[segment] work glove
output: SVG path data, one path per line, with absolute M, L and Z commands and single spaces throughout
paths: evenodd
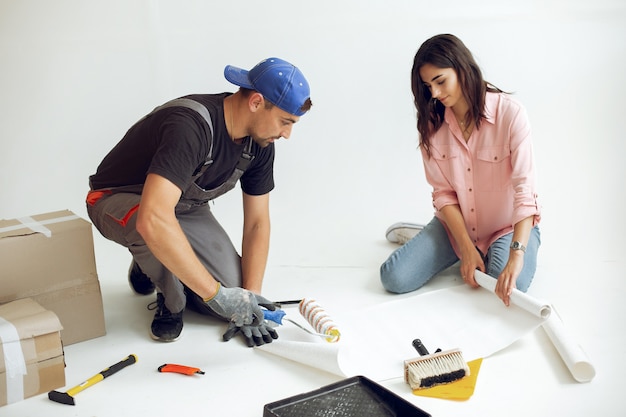
M 228 340 L 237 333 L 237 329 L 244 326 L 253 327 L 258 327 L 264 323 L 264 315 L 261 306 L 273 311 L 276 308 L 274 304 L 266 298 L 239 287 L 225 288 L 218 283 L 218 290 L 215 296 L 209 300 L 205 301 L 208 307 L 220 317 L 229 322 L 229 327 L 227 331 L 224 335 L 224 340 Z M 267 328 L 262 333 L 260 329 L 256 329 L 260 334 L 260 338 L 264 340 L 265 333 L 269 334 Z M 254 338 L 252 329 L 246 329 L 245 334 L 249 334 Z M 231 337 L 226 338 L 227 334 Z M 270 341 L 272 337 L 270 333 Z
M 263 322 L 257 325 L 246 325 L 238 327 L 232 321 L 223 336 L 223 341 L 228 341 L 238 333 L 241 333 L 248 347 L 260 346 L 266 343 L 271 343 L 273 339 L 277 339 L 278 335 L 275 329 Z

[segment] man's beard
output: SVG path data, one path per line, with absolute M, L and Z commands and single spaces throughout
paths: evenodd
M 264 148 L 268 146 L 272 143 L 272 141 L 276 140 L 276 138 L 261 138 L 253 136 L 252 135 L 252 140 L 257 143 L 260 147 Z

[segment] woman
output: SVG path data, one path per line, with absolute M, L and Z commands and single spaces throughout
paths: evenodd
M 496 294 L 508 306 L 513 287 L 526 292 L 535 273 L 537 253 L 540 243 L 540 207 L 537 200 L 530 128 L 524 108 L 509 95 L 485 81 L 471 53 L 457 37 L 448 34 L 435 36 L 422 44 L 415 56 L 411 81 L 417 115 L 417 125 L 426 178 L 431 186 L 435 217 L 422 229 L 416 225 L 417 234 L 393 253 L 381 267 L 381 282 L 389 292 L 404 293 L 418 289 L 437 274 L 460 260 L 460 272 L 464 282 L 473 287 L 477 287 L 473 272 L 478 269 L 497 279 Z M 394 232 L 390 230 L 387 237 L 393 241 Z

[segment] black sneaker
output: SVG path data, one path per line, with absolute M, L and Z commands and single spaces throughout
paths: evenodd
M 148 276 L 145 274 L 143 272 L 137 263 L 133 260 L 129 269 L 128 277 L 129 283 L 134 292 L 140 295 L 147 295 L 152 294 L 155 290 L 155 286 Z
M 180 337 L 183 327 L 183 311 L 176 313 L 172 313 L 165 305 L 163 296 L 159 291 L 156 301 L 148 305 L 148 310 L 156 310 L 151 326 L 151 337 L 155 340 L 166 342 L 176 341 Z

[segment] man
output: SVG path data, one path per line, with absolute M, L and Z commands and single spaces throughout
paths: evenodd
M 236 93 L 192 95 L 171 101 L 157 108 L 134 125 L 104 159 L 90 179 L 90 191 L 87 198 L 87 209 L 92 222 L 104 236 L 128 248 L 133 256 L 129 277 L 132 288 L 140 294 L 150 294 L 157 289 L 156 311 L 151 327 L 151 336 L 158 341 L 174 341 L 180 336 L 183 326 L 183 312 L 186 304 L 203 313 L 214 315 L 229 322 L 224 341 L 241 332 L 249 346 L 265 344 L 278 337 L 275 331 L 264 324 L 261 306 L 274 310 L 273 303 L 260 295 L 269 247 L 269 193 L 273 188 L 274 141 L 290 136 L 292 127 L 311 107 L 309 84 L 298 68 L 279 58 L 268 58 L 249 71 L 231 66 L 225 68 L 224 75 L 228 81 L 240 87 Z M 240 257 L 227 235 L 210 211 L 208 202 L 233 188 L 240 181 L 243 197 L 244 230 Z

